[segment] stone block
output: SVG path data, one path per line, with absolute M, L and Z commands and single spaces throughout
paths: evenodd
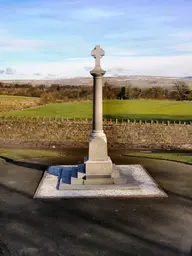
M 93 161 L 99 161 L 103 160 L 106 161 L 108 158 L 107 144 L 103 137 L 96 137 L 91 140 L 90 139 L 89 146 L 89 155 L 88 160 Z
M 85 162 L 85 171 L 87 176 L 96 175 L 110 175 L 111 177 L 112 169 L 112 162 L 110 158 L 108 156 L 108 160 L 104 161 L 93 161 L 89 160 Z
M 105 178 L 91 178 L 84 180 L 84 185 L 101 185 L 108 184 L 112 184 L 114 183 L 112 178 L 107 178 L 103 177 Z
M 78 172 L 77 175 L 78 178 L 83 179 L 84 178 L 86 174 L 81 172 Z
M 115 178 L 113 179 L 114 183 L 114 184 L 118 185 L 122 184 L 126 184 L 127 182 L 127 178 L 125 177 L 118 177 L 120 178 Z
M 120 178 L 120 172 L 117 170 L 112 170 L 111 178 L 112 177 L 114 179 Z
M 79 179 L 79 178 L 73 178 L 73 177 L 71 177 L 71 185 L 83 185 L 84 180 L 83 179 Z M 59 187 L 62 188 L 62 187 Z M 61 186 L 61 185 L 60 185 Z
M 114 163 L 112 167 L 112 172 L 111 177 L 114 179 L 120 178 L 120 169 L 118 168 L 117 167 Z

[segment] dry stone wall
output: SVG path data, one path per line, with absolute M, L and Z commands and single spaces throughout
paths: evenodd
M 0 146 L 3 147 L 7 146 L 10 147 L 53 147 L 53 146 L 66 148 L 75 147 L 88 147 L 88 142 L 92 124 L 90 120 L 69 120 L 63 119 L 33 118 L 12 118 L 0 118 Z M 152 122 L 148 123 L 142 122 L 127 122 L 129 121 L 119 122 L 108 121 L 104 120 L 104 130 L 107 136 L 108 144 L 108 148 L 123 148 L 158 149 L 192 149 L 192 123 L 160 123 Z

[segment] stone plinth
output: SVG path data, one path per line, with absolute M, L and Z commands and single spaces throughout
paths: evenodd
M 104 176 L 113 174 L 112 173 L 112 162 L 110 158 L 107 159 L 109 160 L 101 160 L 93 161 L 89 160 L 85 162 L 85 169 L 86 177 L 94 176 L 99 175 L 99 176 L 104 175 Z
M 34 198 L 76 198 L 107 197 L 121 197 L 125 198 L 140 197 L 158 197 L 162 198 L 167 196 L 159 186 L 155 182 L 141 165 L 119 165 L 115 166 L 120 170 L 120 175 L 126 177 L 128 181 L 126 184 L 111 184 L 103 183 L 99 185 L 97 184 L 88 185 L 86 184 L 82 185 L 82 183 L 78 181 L 72 185 L 64 183 L 61 178 L 58 185 L 58 189 L 56 189 L 56 184 L 58 183 L 59 169 L 62 167 L 63 169 L 63 173 L 68 172 L 74 168 L 76 171 L 77 166 L 53 166 L 49 167 L 48 171 L 44 173 L 44 175 L 35 193 Z
M 107 143 L 105 140 L 106 136 L 105 138 L 99 136 L 94 138 L 91 136 L 89 143 L 89 152 L 88 159 L 91 161 L 106 161 L 108 160 L 108 156 Z

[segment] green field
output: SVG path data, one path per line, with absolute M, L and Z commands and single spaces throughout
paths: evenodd
M 192 120 L 192 102 L 171 101 L 165 100 L 105 100 L 103 103 L 104 114 L 104 118 L 132 119 L 147 120 Z M 36 108 L 28 109 L 20 111 L 13 111 L 5 113 L 1 113 L 1 116 L 12 116 L 35 117 L 52 117 L 77 118 L 92 118 L 92 101 L 86 101 L 84 102 L 70 102 L 58 104 L 49 104 L 45 106 L 41 106 Z
M 31 107 L 37 106 L 39 102 L 39 98 L 31 97 L 18 96 L 0 95 L 0 113 L 3 112 L 3 113 L 8 111 L 19 110 Z

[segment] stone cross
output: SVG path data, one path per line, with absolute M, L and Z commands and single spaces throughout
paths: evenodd
M 91 55 L 95 58 L 95 68 L 92 70 L 90 72 L 93 77 L 93 116 L 92 131 L 90 135 L 89 144 L 89 152 L 88 159 L 84 162 L 85 164 L 86 179 L 83 184 L 94 185 L 109 184 L 113 184 L 112 173 L 113 164 L 109 156 L 108 157 L 107 140 L 106 135 L 103 129 L 103 115 L 102 96 L 103 78 L 105 71 L 100 66 L 100 60 L 105 54 L 103 49 L 101 49 L 99 45 L 95 45 L 97 46 L 91 51 Z
M 94 49 L 92 50 L 91 54 L 95 59 L 95 67 L 101 68 L 100 67 L 100 60 L 105 54 L 104 50 L 100 48 L 100 45 L 96 45 Z

